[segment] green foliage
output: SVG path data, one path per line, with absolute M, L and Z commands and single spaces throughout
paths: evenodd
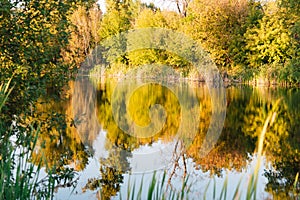
M 10 86 L 11 79 L 6 83 L 1 83 L 0 88 L 0 112 L 1 114 L 1 110 L 4 105 L 5 104 L 7 100 L 9 95 L 13 89 L 13 87 L 9 88 Z
M 288 9 L 289 11 L 289 13 L 293 13 L 298 15 L 299 17 L 300 6 L 300 2 L 297 0 L 281 0 L 277 2 L 279 3 L 279 5 L 283 7 Z
M 221 69 L 235 75 L 239 78 L 249 79 L 259 77 L 294 83 L 300 83 L 300 43 L 299 2 L 295 0 L 284 0 L 262 4 L 256 1 L 232 1 L 226 0 L 211 2 L 204 0 L 188 1 L 186 12 L 182 16 L 174 12 L 161 11 L 153 5 L 145 5 L 133 0 L 117 1 L 107 0 L 107 14 L 102 16 L 98 7 L 91 7 L 93 1 L 84 1 L 25 0 L 9 1 L 5 0 L 0 2 L 0 82 L 7 82 L 13 77 L 11 84 L 15 88 L 9 89 L 8 84 L 1 84 L 0 91 L 1 171 L 1 180 L 9 198 L 15 198 L 17 194 L 26 198 L 37 188 L 30 186 L 34 170 L 34 165 L 30 163 L 14 165 L 24 158 L 16 154 L 15 146 L 9 138 L 17 132 L 18 146 L 31 149 L 37 144 L 41 150 L 24 159 L 29 159 L 40 168 L 46 164 L 40 162 L 41 157 L 48 162 L 49 181 L 51 184 L 58 183 L 60 178 L 53 175 L 57 173 L 68 181 L 74 178 L 73 170 L 65 167 L 65 165 L 75 162 L 77 171 L 83 169 L 88 162 L 86 149 L 76 132 L 68 127 L 71 123 L 64 113 L 50 106 L 34 106 L 37 99 L 50 90 L 60 92 L 60 88 L 64 87 L 74 71 L 84 58 L 99 41 L 116 34 L 134 28 L 161 27 L 184 32 L 200 42 L 211 55 Z M 110 158 L 102 161 L 108 164 L 100 170 L 103 176 L 99 185 L 107 191 L 114 190 L 115 195 L 122 180 L 121 171 L 129 171 L 127 159 L 130 155 L 123 156 L 123 150 L 130 151 L 142 144 L 152 142 L 157 139 L 145 140 L 138 140 L 123 133 L 114 122 L 111 112 L 110 98 L 111 88 L 97 96 L 100 100 L 98 116 L 99 120 L 108 133 L 108 142 L 106 148 L 110 150 Z M 278 173 L 270 172 L 268 177 L 273 185 L 279 186 L 273 190 L 278 192 L 281 186 L 277 180 L 284 177 L 291 181 L 299 167 L 299 147 L 293 143 L 293 136 L 290 128 L 297 118 L 297 114 L 289 115 L 288 106 L 283 103 L 278 111 L 277 122 L 267 129 L 265 142 L 266 148 L 274 158 Z M 181 57 L 165 51 L 154 49 L 142 49 L 122 55 L 116 60 L 106 57 L 113 72 L 119 73 L 144 64 L 153 63 L 170 65 L 185 75 L 190 75 L 190 64 Z M 239 129 L 247 133 L 247 139 L 252 143 L 274 102 L 261 103 L 244 100 L 240 107 L 231 105 L 236 111 L 228 115 L 231 119 L 226 122 L 225 133 L 220 137 L 226 140 L 232 124 L 244 121 L 247 125 L 239 124 Z M 173 96 L 167 93 L 161 96 L 149 95 L 153 88 L 141 88 L 141 94 L 149 97 L 149 102 L 139 98 L 138 94 L 133 95 L 132 104 L 129 109 L 135 113 L 134 118 L 142 124 L 148 123 L 147 112 L 142 106 L 148 107 L 164 98 L 170 100 L 163 104 L 167 107 L 175 102 Z M 121 35 L 113 41 L 115 46 L 111 50 L 111 55 L 118 54 L 120 49 L 124 50 L 134 42 L 141 42 L 138 37 L 133 41 L 126 41 Z M 202 140 L 198 135 L 188 153 L 196 159 L 195 152 Z M 182 55 L 189 55 L 189 48 L 183 45 L 175 48 L 182 50 Z M 245 107 L 244 112 L 250 115 L 247 119 L 242 119 L 238 112 Z M 162 71 L 152 68 L 147 73 L 151 76 Z M 178 123 L 175 117 L 168 120 L 167 124 Z M 227 147 L 220 143 L 216 152 L 223 150 Z M 202 122 L 200 131 L 205 132 L 206 123 Z M 12 119 L 16 120 L 18 127 L 11 127 Z M 110 170 L 111 165 L 118 165 L 118 170 Z M 170 108 L 169 112 L 178 113 L 178 109 Z M 16 177 L 12 176 L 13 167 L 17 172 Z M 245 149 L 252 149 L 254 145 L 248 145 Z M 208 105 L 204 113 L 210 113 Z M 42 132 L 37 140 L 35 134 Z M 159 88 L 157 92 L 163 92 L 164 88 Z M 116 163 L 121 157 L 123 163 Z M 126 92 L 118 95 L 127 96 Z M 230 155 L 223 155 L 230 160 Z M 21 168 L 25 165 L 24 174 Z M 120 114 L 125 111 L 120 108 Z M 288 182 L 288 188 L 292 183 Z M 55 146 L 56 151 L 52 151 Z
M 123 176 L 121 172 L 114 168 L 107 168 L 101 167 L 100 170 L 102 177 L 100 181 L 101 184 L 102 182 L 101 190 L 99 191 L 101 198 L 105 199 L 109 199 L 110 197 L 115 196 L 120 189 L 120 185 L 123 181 Z
M 1 182 L 1 199 L 51 199 L 54 192 L 54 188 L 62 181 L 69 181 L 74 178 L 73 170 L 67 168 L 58 170 L 45 166 L 48 173 L 45 179 L 40 180 L 39 173 L 45 164 L 43 158 L 34 156 L 36 146 L 39 146 L 40 133 L 46 134 L 52 128 L 50 123 L 46 129 L 41 119 L 39 119 L 40 115 L 33 112 L 36 108 L 34 104 L 40 96 L 50 90 L 60 93 L 60 89 L 69 81 L 73 71 L 73 63 L 66 64 L 63 60 L 62 56 L 62 52 L 68 43 L 70 22 L 69 17 L 78 4 L 88 4 L 92 1 L 38 1 L 32 0 L 24 1 L 19 0 L 15 1 L 0 1 L 0 20 L 0 82 L 7 81 L 12 77 L 11 82 L 13 89 L 9 91 L 6 86 L 1 85 L 0 97 L 1 101 L 0 128 L 1 136 L 0 140 L 1 152 L 0 166 Z M 7 91 L 12 92 L 7 99 Z M 6 100 L 4 108 L 2 106 L 3 100 Z M 36 123 L 38 119 L 41 123 Z
M 101 14 L 102 15 L 100 8 L 97 4 L 93 4 L 90 8 L 81 5 L 77 7 L 77 9 L 69 16 L 71 25 L 70 24 L 69 31 L 71 32 L 67 47 L 62 51 L 64 61 L 70 64 L 75 64 L 77 68 L 84 60 L 89 53 L 95 48 L 98 43 L 100 39 L 99 34 Z
M 62 2 L 52 1 L 38 1 L 34 0 L 26 1 L 18 0 L 16 1 L 1 1 L 0 28 L 0 75 L 1 73 L 0 81 L 7 80 L 13 76 L 12 84 L 15 85 L 13 93 L 8 104 L 8 112 L 18 114 L 28 108 L 30 103 L 32 103 L 42 94 L 46 93 L 46 87 L 56 89 L 65 86 L 72 73 L 72 66 L 65 64 L 62 60 L 61 51 L 68 44 L 69 30 L 69 24 L 68 17 L 76 6 L 75 1 L 66 1 Z M 88 1 L 79 1 L 83 3 Z
M 202 46 L 209 53 L 221 71 L 229 75 L 230 80 L 235 79 L 240 81 L 256 79 L 263 76 L 264 81 L 290 82 L 294 83 L 298 82 L 299 77 L 298 73 L 299 53 L 300 45 L 299 38 L 299 2 L 292 0 L 286 0 L 263 3 L 259 1 L 237 0 L 233 1 L 225 0 L 211 2 L 207 0 L 187 1 L 175 1 L 179 6 L 179 10 L 184 9 L 184 15 L 181 11 L 181 14 L 169 11 L 162 11 L 154 6 L 134 1 L 129 0 L 125 1 L 107 1 L 107 12 L 101 20 L 101 24 L 99 28 L 99 38 L 103 39 L 108 37 L 133 28 L 160 27 L 183 32 L 198 41 Z M 140 65 L 156 63 L 169 65 L 179 70 L 185 76 L 193 77 L 194 72 L 190 70 L 191 66 L 187 61 L 177 55 L 173 55 L 167 52 L 155 49 L 143 49 L 121 55 L 117 60 L 107 59 L 109 72 L 119 74 L 125 73 L 130 69 L 138 67 Z M 124 52 L 130 42 L 121 37 L 116 39 L 114 48 L 110 49 L 113 53 L 120 49 Z
M 191 2 L 189 13 L 186 20 L 186 24 L 184 27 L 184 31 L 202 44 L 203 48 L 209 52 L 211 56 L 219 67 L 230 67 L 234 62 L 232 53 L 233 54 L 241 51 L 241 46 L 243 33 L 246 29 L 244 27 L 247 21 L 247 17 L 250 9 L 248 5 L 247 1 L 213 1 L 215 2 L 201 0 Z M 233 48 L 232 45 L 237 45 L 238 50 Z
M 248 30 L 245 35 L 247 44 L 246 48 L 249 50 L 248 57 L 249 63 L 251 67 L 258 68 L 264 65 L 276 63 L 277 65 L 285 63 L 293 54 L 295 47 L 291 40 L 291 32 L 287 28 L 286 19 L 279 15 L 280 14 L 268 14 L 263 17 L 259 22 L 258 26 Z
M 300 80 L 300 61 L 297 57 L 297 59 L 293 59 L 286 65 L 281 69 L 281 73 L 279 74 L 280 80 L 285 81 L 289 83 L 296 84 L 294 83 L 299 84 Z
M 137 6 L 135 2 L 131 0 L 119 1 L 108 0 L 106 4 L 107 4 L 107 12 L 106 12 L 101 20 L 101 23 L 99 33 L 101 39 L 106 38 L 110 36 L 112 36 L 121 32 L 129 30 L 132 26 L 132 22 L 135 16 L 136 12 Z
M 276 111 L 277 115 L 275 123 L 266 130 L 266 137 L 264 141 L 265 143 L 265 150 L 269 152 L 274 152 L 280 151 L 282 143 L 281 142 L 282 140 L 286 140 L 289 134 L 288 127 L 290 127 L 289 123 L 290 121 L 290 117 L 286 111 L 286 105 L 282 104 Z M 275 102 L 260 104 L 262 103 L 256 102 L 259 104 L 255 105 L 254 103 L 250 102 L 248 107 L 246 109 L 247 117 L 244 118 L 245 124 L 243 131 L 244 133 L 248 134 L 252 137 L 256 137 L 262 132 L 264 121 L 267 117 L 268 113 L 271 111 L 274 106 Z
M 128 16 L 122 16 L 121 13 L 120 14 L 118 10 L 113 10 L 104 15 L 101 24 L 101 29 L 100 27 L 99 33 L 101 38 L 106 38 L 108 37 L 129 29 L 131 26 Z
M 40 172 L 43 170 L 42 167 L 43 160 L 34 157 L 33 154 L 38 142 L 38 137 L 40 133 L 40 127 L 37 123 L 33 124 L 21 127 L 22 126 L 11 125 L 7 128 L 5 123 L 1 119 L 0 124 L 0 199 L 49 199 L 53 198 L 54 190 L 57 184 L 62 181 L 66 181 L 73 177 L 73 173 L 66 173 L 69 171 L 64 171 L 60 174 L 53 174 L 50 168 L 47 176 L 43 178 L 40 177 Z M 0 89 L 0 111 L 5 104 L 12 89 L 9 90 L 9 82 L 5 84 L 1 84 Z M 16 125 L 19 123 L 19 119 L 15 118 Z M 2 118 L 2 111 L 0 115 Z
M 34 157 L 33 153 L 37 146 L 38 138 L 40 134 L 40 126 L 36 130 L 33 126 L 29 126 L 22 129 L 22 133 L 16 135 L 16 141 L 12 141 L 12 138 L 6 136 L 17 130 L 11 129 L 11 132 L 4 132 L 2 127 L 0 131 L 1 135 L 0 144 L 1 144 L 0 169 L 0 199 L 52 199 L 54 194 L 54 190 L 59 187 L 60 183 L 63 183 L 73 185 L 74 171 L 68 168 L 58 171 L 53 167 L 47 166 L 44 168 L 41 166 L 45 164 L 43 159 Z M 49 173 L 47 175 L 42 177 L 39 173 L 45 170 Z
M 135 22 L 135 28 L 155 27 L 166 27 L 167 25 L 165 20 L 164 17 L 160 11 L 154 11 L 150 9 L 143 9 L 139 14 Z
M 103 16 L 101 20 L 99 31 L 99 35 L 101 40 L 105 39 L 112 36 L 116 36 L 113 40 L 113 44 L 102 44 L 111 48 L 107 54 L 108 55 L 104 55 L 107 61 L 109 61 L 109 68 L 113 67 L 118 68 L 124 64 L 127 65 L 128 63 L 127 55 L 122 55 L 116 60 L 109 57 L 116 54 L 118 55 L 120 51 L 124 52 L 126 48 L 126 40 L 120 33 L 127 31 L 132 28 L 132 25 L 137 13 L 139 7 L 139 3 L 131 0 L 121 1 L 115 1 L 111 0 L 107 2 L 107 12 Z
M 246 50 L 246 60 L 245 62 L 249 67 L 254 69 L 253 74 L 257 75 L 254 77 L 262 77 L 262 79 L 269 80 L 284 81 L 294 83 L 299 79 L 298 68 L 298 54 L 299 44 L 295 36 L 297 31 L 297 23 L 294 21 L 298 19 L 291 13 L 287 12 L 287 9 L 278 6 L 273 2 L 268 2 L 265 6 L 263 18 L 258 20 L 258 23 L 250 28 L 248 28 L 245 34 Z
M 159 64 L 163 64 L 171 66 L 177 69 L 179 68 L 189 70 L 189 63 L 185 60 L 179 56 L 163 50 L 155 49 L 143 49 L 129 52 L 127 56 L 129 64 L 132 68 L 136 68 L 140 65 L 150 64 L 154 63 Z M 141 28 L 156 27 L 173 29 L 175 31 L 179 29 L 180 25 L 180 20 L 181 20 L 179 16 L 173 12 L 162 12 L 158 10 L 154 11 L 149 9 L 143 9 L 139 14 L 135 22 L 134 28 Z M 138 41 L 128 41 L 129 44 L 133 43 Z

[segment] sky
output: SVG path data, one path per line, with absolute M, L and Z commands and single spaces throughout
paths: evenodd
M 175 3 L 170 0 L 142 0 L 142 2 L 148 3 L 152 2 L 153 3 L 158 7 L 159 7 L 164 10 L 176 10 L 176 7 Z M 98 4 L 99 4 L 102 11 L 103 12 L 105 13 L 106 11 L 105 4 L 105 0 L 98 0 Z

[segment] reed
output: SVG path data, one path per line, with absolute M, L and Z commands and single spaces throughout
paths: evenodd
M 25 136 L 23 141 L 19 141 L 20 145 L 15 144 L 17 143 L 11 138 L 16 135 L 17 130 L 12 127 L 6 127 L 0 120 L 0 144 L 1 148 L 0 161 L 0 200 L 13 199 L 50 199 L 53 197 L 54 185 L 51 181 L 47 183 L 47 189 L 41 189 L 39 176 L 41 169 L 41 161 L 35 162 L 32 155 L 35 148 L 40 130 L 38 126 L 37 130 L 30 126 L 30 131 L 22 133 Z M 13 88 L 12 86 L 10 89 L 10 79 L 9 81 L 0 85 L 0 113 L 1 115 L 1 110 L 5 105 Z M 40 163 L 36 166 L 32 163 Z
M 120 192 L 119 197 L 119 199 L 130 199 L 132 200 L 137 199 L 158 200 L 164 200 L 169 199 L 173 200 L 182 199 L 187 199 L 187 194 L 189 193 L 191 185 L 188 184 L 188 182 L 189 178 L 187 177 L 184 179 L 181 187 L 180 190 L 176 190 L 169 187 L 168 186 L 168 182 L 166 178 L 168 173 L 164 171 L 162 175 L 158 175 L 157 172 L 154 172 L 151 179 L 149 184 L 147 185 L 144 181 L 144 176 L 143 176 L 140 184 L 137 190 L 136 182 L 134 182 L 132 186 L 130 183 L 131 183 L 130 178 L 127 185 L 127 196 L 125 197 Z

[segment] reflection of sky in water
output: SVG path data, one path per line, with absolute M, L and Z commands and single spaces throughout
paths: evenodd
M 136 184 L 136 188 L 139 188 L 142 180 L 143 180 L 143 189 L 142 198 L 147 199 L 146 193 L 153 176 L 153 171 L 149 171 L 157 166 L 157 179 L 161 178 L 164 170 L 168 171 L 166 178 L 168 179 L 173 169 L 172 157 L 174 145 L 174 143 L 164 144 L 160 140 L 152 144 L 152 146 L 144 145 L 133 151 L 133 156 L 129 160 L 132 170 L 131 174 L 124 174 L 124 178 L 119 194 L 112 199 L 120 199 L 120 194 L 122 199 L 126 199 L 128 190 L 129 181 L 131 185 Z M 249 155 L 247 166 L 240 172 L 233 170 L 222 170 L 220 177 L 210 175 L 210 172 L 204 172 L 193 167 L 196 165 L 190 158 L 186 159 L 187 167 L 187 171 L 189 175 L 188 184 L 192 184 L 189 199 L 197 199 L 204 194 L 206 188 L 207 188 L 206 197 L 208 199 L 213 199 L 214 183 L 216 186 L 216 197 L 220 195 L 226 176 L 228 177 L 227 199 L 232 199 L 232 198 L 240 180 L 241 180 L 240 189 L 240 195 L 241 199 L 245 199 L 250 178 L 254 171 L 257 160 L 255 156 L 253 157 Z M 88 190 L 84 193 L 82 193 L 82 189 L 90 178 L 96 178 L 100 176 L 99 170 L 100 166 L 99 157 L 106 158 L 108 154 L 104 147 L 106 132 L 100 131 L 99 135 L 93 143 L 93 147 L 95 151 L 94 157 L 89 158 L 89 163 L 85 169 L 78 173 L 79 179 L 77 187 L 73 190 L 73 188 L 61 188 L 55 196 L 55 199 L 63 200 L 68 199 L 76 200 L 87 199 L 96 199 L 97 194 L 97 190 L 93 191 Z M 264 169 L 270 167 L 264 159 L 261 167 L 260 168 L 257 189 L 257 199 L 264 199 L 270 196 L 264 190 L 265 186 L 267 183 L 267 178 L 263 176 Z M 182 158 L 179 161 L 179 168 L 177 168 L 175 174 L 172 178 L 171 185 L 179 190 L 182 185 L 183 167 Z M 166 163 L 158 163 L 159 160 Z
M 131 174 L 137 173 L 141 173 L 155 170 L 164 169 L 168 165 L 170 168 L 171 158 L 173 153 L 174 143 L 164 143 L 160 140 L 156 141 L 151 146 L 147 145 L 142 145 L 138 148 L 132 151 L 132 157 L 127 159 L 130 163 L 131 169 Z M 109 153 L 104 147 L 106 138 L 106 131 L 101 130 L 98 136 L 94 142 L 93 140 L 93 147 L 95 151 L 94 156 L 96 160 L 100 158 L 107 158 Z

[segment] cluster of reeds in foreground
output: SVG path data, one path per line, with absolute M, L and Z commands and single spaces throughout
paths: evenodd
M 0 200 L 13 200 L 18 199 L 22 200 L 31 199 L 50 199 L 53 197 L 55 180 L 51 179 L 51 175 L 47 177 L 47 181 L 40 179 L 39 175 L 42 169 L 40 164 L 36 165 L 32 163 L 41 163 L 33 160 L 32 151 L 36 144 L 39 133 L 39 129 L 35 129 L 31 127 L 29 132 L 24 132 L 20 133 L 14 126 L 8 127 L 0 121 L 0 171 Z M 8 98 L 13 88 L 9 86 L 10 82 L 0 84 L 0 113 Z M 25 136 L 23 140 L 16 138 L 18 134 Z
M 226 176 L 225 180 L 221 189 L 221 193 L 217 194 L 217 187 L 214 179 L 213 191 L 208 191 L 208 190 L 210 183 L 206 186 L 203 196 L 194 197 L 190 197 L 189 194 L 191 187 L 188 183 L 188 179 L 185 179 L 183 184 L 181 190 L 178 191 L 170 189 L 166 189 L 165 184 L 166 186 L 166 172 L 163 173 L 163 177 L 158 181 L 156 177 L 156 173 L 153 174 L 152 179 L 149 185 L 145 187 L 143 180 L 139 187 L 135 184 L 131 185 L 129 182 L 127 190 L 127 194 L 120 194 L 119 199 L 133 200 L 137 199 L 158 200 L 168 200 L 189 199 L 211 199 L 218 200 L 225 199 L 223 200 L 231 199 L 235 200 L 240 199 L 252 200 L 261 199 L 257 197 L 257 183 L 259 176 L 258 171 L 259 165 L 257 165 L 256 169 L 249 179 L 248 185 L 246 193 L 246 197 L 241 197 L 241 190 L 245 188 L 241 188 L 241 178 L 235 189 L 232 197 L 227 196 L 228 188 L 228 177 Z M 298 179 L 299 173 L 296 174 L 294 185 L 294 189 L 296 190 Z M 290 199 L 300 199 L 296 196 L 291 196 Z M 207 192 L 212 192 L 209 198 L 207 196 Z M 101 200 L 101 190 L 99 195 Z M 141 194 L 146 193 L 146 196 Z

